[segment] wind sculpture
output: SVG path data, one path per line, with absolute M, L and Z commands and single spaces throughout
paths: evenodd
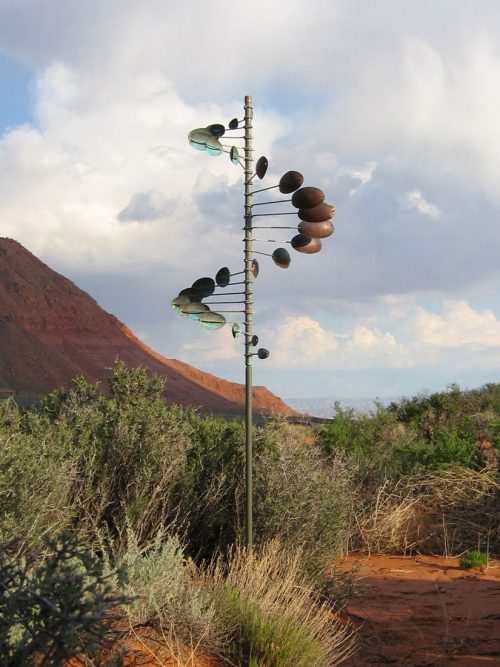
M 244 172 L 244 253 L 243 270 L 232 272 L 226 267 L 221 268 L 214 277 L 200 277 L 171 300 L 171 305 L 181 316 L 197 321 L 206 329 L 219 329 L 227 324 L 232 324 L 232 334 L 235 339 L 243 334 L 245 369 L 246 490 L 246 545 L 251 550 L 253 545 L 253 501 L 252 478 L 253 459 L 252 378 L 252 358 L 266 359 L 270 352 L 264 348 L 253 351 L 260 341 L 253 331 L 253 282 L 259 274 L 259 262 L 253 255 L 270 256 L 277 267 L 287 269 L 292 260 L 286 247 L 277 247 L 270 253 L 254 250 L 253 243 L 279 243 L 273 239 L 256 239 L 253 235 L 254 230 L 294 230 L 298 232 L 288 241 L 281 241 L 299 253 L 314 254 L 322 249 L 322 240 L 332 235 L 334 230 L 331 220 L 335 214 L 335 207 L 325 202 L 325 195 L 319 188 L 310 186 L 302 187 L 304 179 L 299 171 L 288 171 L 280 179 L 278 184 L 258 189 L 252 189 L 255 177 L 262 181 L 268 169 L 268 159 L 264 156 L 259 157 L 253 169 L 253 110 L 251 97 L 246 95 L 244 103 L 244 119 L 232 118 L 227 127 L 218 123 L 195 129 L 188 133 L 188 140 L 192 147 L 215 157 L 227 152 L 232 163 L 241 166 Z M 254 225 L 254 219 L 269 217 L 273 218 L 287 215 L 299 216 L 299 224 L 292 226 L 266 225 Z M 253 202 L 253 196 L 277 188 L 282 195 L 292 194 L 291 198 Z M 266 207 L 289 202 L 297 210 L 259 213 L 254 213 L 255 207 Z M 236 291 L 224 291 L 227 287 L 244 286 Z M 214 301 L 213 297 L 232 297 L 228 300 Z M 230 139 L 230 144 L 222 143 L 221 138 Z M 243 142 L 243 146 L 232 145 L 234 141 Z M 241 275 L 241 280 L 231 280 Z M 228 314 L 236 317 L 227 319 Z

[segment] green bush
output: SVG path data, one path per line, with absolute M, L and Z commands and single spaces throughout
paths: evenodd
M 70 389 L 53 392 L 32 409 L 18 410 L 11 402 L 0 406 L 0 498 L 5 512 L 0 519 L 0 534 L 5 541 L 15 536 L 26 542 L 24 549 L 39 545 L 42 536 L 63 528 L 74 529 L 87 544 L 94 545 L 106 538 L 118 548 L 121 540 L 126 548 L 126 531 L 129 526 L 141 547 L 152 542 L 161 529 L 182 534 L 188 556 L 209 560 L 213 554 L 243 540 L 245 523 L 245 434 L 242 420 L 197 415 L 194 411 L 166 405 L 162 396 L 163 382 L 156 378 L 149 379 L 144 369 L 127 370 L 120 362 L 116 363 L 108 397 L 80 377 Z M 254 449 L 254 520 L 256 541 L 277 537 L 290 542 L 310 545 L 312 567 L 333 556 L 344 538 L 351 499 L 350 478 L 344 465 L 327 465 L 316 447 L 286 442 L 289 425 L 278 419 L 268 419 L 262 427 L 255 428 Z
M 397 479 L 403 475 L 418 474 L 452 464 L 463 465 L 479 471 L 485 464 L 484 455 L 476 443 L 486 439 L 498 444 L 499 414 L 490 410 L 498 408 L 496 385 L 487 385 L 488 400 L 482 400 L 482 392 L 462 392 L 455 385 L 450 391 L 403 400 L 386 408 L 377 403 L 374 414 L 357 416 L 352 410 L 344 410 L 337 403 L 336 413 L 332 420 L 318 430 L 317 440 L 320 447 L 327 457 L 339 452 L 347 456 L 355 468 L 357 481 L 372 490 L 386 479 Z M 481 405 L 486 411 L 480 412 L 474 411 Z
M 256 430 L 254 449 L 254 538 L 257 543 L 276 538 L 294 545 L 308 545 L 310 566 L 320 573 L 325 565 L 340 549 L 346 536 L 350 506 L 352 499 L 351 476 L 338 457 L 337 465 L 327 465 L 317 448 L 295 444 L 281 445 L 283 424 L 278 420 L 269 420 L 264 427 Z M 190 554 L 209 558 L 216 551 L 244 541 L 245 517 L 245 482 L 244 427 L 240 421 L 225 422 L 215 418 L 206 418 L 198 421 L 195 434 L 196 445 L 188 452 L 186 467 L 178 489 L 182 516 L 191 516 L 186 533 L 186 541 Z
M 127 597 L 115 595 L 103 570 L 103 563 L 76 542 L 75 538 L 68 533 L 55 540 L 47 540 L 45 551 L 32 553 L 25 558 L 19 559 L 10 554 L 4 545 L 0 551 L 0 664 L 6 667 L 59 667 L 71 657 L 81 655 L 99 658 L 103 649 L 113 643 L 112 623 L 117 619 L 111 612 L 128 601 Z M 118 659 L 104 664 L 122 664 Z
M 0 517 L 0 542 L 5 543 L 15 539 L 23 551 L 39 547 L 44 536 L 56 533 L 70 527 L 77 514 L 77 509 L 73 502 L 73 487 L 76 474 L 76 461 L 68 455 L 66 444 L 66 429 L 60 429 L 55 433 L 46 427 L 35 434 L 23 430 L 21 412 L 14 406 L 0 400 L 0 506 L 2 510 Z
M 0 497 L 7 512 L 0 522 L 0 533 L 4 540 L 11 538 L 17 526 L 17 536 L 36 544 L 45 533 L 53 531 L 54 526 L 74 528 L 91 543 L 102 530 L 117 538 L 123 532 L 127 519 L 141 540 L 148 541 L 162 525 L 175 524 L 178 517 L 172 494 L 190 442 L 190 413 L 176 406 L 168 407 L 162 397 L 163 381 L 157 378 L 149 380 L 144 369 L 126 370 L 122 363 L 117 363 L 111 385 L 111 394 L 108 398 L 83 379 L 77 379 L 71 389 L 53 392 L 32 409 L 20 411 L 18 416 L 4 412 L 0 425 L 0 440 L 4 446 L 0 449 Z
M 321 577 L 327 564 L 344 549 L 348 538 L 349 524 L 354 502 L 354 489 L 352 474 L 344 457 L 338 456 L 326 462 L 320 451 L 314 447 L 291 443 L 287 446 L 260 452 L 255 461 L 254 524 L 257 540 L 263 542 L 277 538 L 292 548 L 300 547 L 308 552 L 307 564 L 309 571 Z

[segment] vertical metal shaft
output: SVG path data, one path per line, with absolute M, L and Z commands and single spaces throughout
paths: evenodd
M 244 253 L 245 287 L 245 420 L 246 442 L 246 546 L 251 551 L 253 547 L 253 426 L 252 403 L 252 357 L 253 315 L 253 275 L 252 271 L 253 253 L 252 210 L 252 185 L 251 180 L 253 169 L 252 127 L 253 113 L 251 96 L 245 96 L 244 108 L 245 112 L 244 120 L 245 152 L 245 230 Z

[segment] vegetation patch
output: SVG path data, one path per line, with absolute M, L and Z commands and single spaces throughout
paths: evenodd
M 461 555 L 459 560 L 459 564 L 462 569 L 481 568 L 485 568 L 488 564 L 488 556 L 487 552 L 483 552 L 475 550 L 469 550 L 462 555 Z
M 254 469 L 254 553 L 247 553 L 242 546 L 245 521 L 244 457 L 244 423 L 167 405 L 162 398 L 163 380 L 149 377 L 144 369 L 128 369 L 117 361 L 107 395 L 80 377 L 70 389 L 53 392 L 35 406 L 20 408 L 10 399 L 0 401 L 0 573 L 0 649 L 6 665 L 59 664 L 69 655 L 96 655 L 114 637 L 116 613 L 121 616 L 120 630 L 149 642 L 151 632 L 170 647 L 182 646 L 246 666 L 338 665 L 352 648 L 352 636 L 334 614 L 357 589 L 351 578 L 342 583 L 333 567 L 335 557 L 349 550 L 396 553 L 424 552 L 454 555 L 476 544 L 479 553 L 500 553 L 500 488 L 498 469 L 500 430 L 500 384 L 465 392 L 453 385 L 449 391 L 406 399 L 386 407 L 376 404 L 373 414 L 360 416 L 339 406 L 330 422 L 320 426 L 293 426 L 276 417 L 255 428 Z

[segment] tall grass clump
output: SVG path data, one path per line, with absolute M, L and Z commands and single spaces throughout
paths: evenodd
M 340 623 L 329 607 L 311 588 L 310 581 L 304 574 L 304 554 L 300 549 L 292 550 L 274 541 L 264 545 L 260 551 L 250 553 L 240 548 L 235 548 L 227 561 L 223 559 L 216 560 L 205 574 L 204 585 L 213 590 L 216 613 L 222 624 L 229 632 L 229 641 L 222 654 L 234 664 L 262 667 L 330 667 L 341 663 L 353 650 L 353 637 L 351 632 Z
M 500 553 L 500 483 L 491 471 L 476 471 L 462 466 L 454 465 L 424 474 L 406 476 L 396 480 L 387 480 L 379 485 L 372 495 L 360 493 L 349 547 L 375 553 L 409 553 L 415 550 L 441 555 L 452 555 L 478 543 L 496 553 Z
M 488 566 L 488 553 L 476 550 L 467 550 L 459 559 L 459 566 L 463 569 L 479 568 L 484 569 Z

